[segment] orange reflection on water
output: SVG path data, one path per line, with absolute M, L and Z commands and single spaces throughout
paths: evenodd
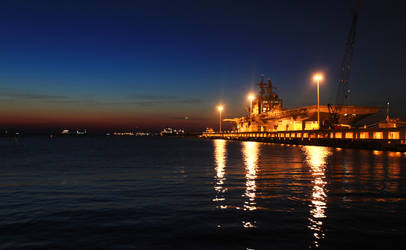
M 242 147 L 243 146 L 242 150 L 244 163 L 245 167 L 245 177 L 246 181 L 245 186 L 245 191 L 243 195 L 245 199 L 243 207 L 243 211 L 252 211 L 257 209 L 255 198 L 256 198 L 256 193 L 257 185 L 256 187 L 257 169 L 258 168 L 257 164 L 259 156 L 259 142 L 254 142 L 247 141 L 242 143 Z M 256 221 L 252 219 L 246 219 L 242 221 L 243 228 L 256 228 Z
M 388 152 L 388 156 L 391 157 L 401 157 L 402 156 L 401 152 Z
M 216 167 L 215 168 L 216 172 L 214 190 L 216 191 L 216 195 L 213 201 L 217 203 L 217 208 L 224 209 L 228 207 L 223 203 L 225 202 L 225 198 L 224 193 L 228 190 L 224 187 L 225 177 L 225 170 L 227 154 L 226 153 L 226 140 L 222 140 L 218 139 L 220 140 L 214 140 L 215 160 Z
M 382 151 L 376 150 L 374 150 L 373 153 L 375 155 L 382 155 Z
M 259 150 L 259 142 L 252 142 L 248 141 L 243 143 L 243 153 L 246 172 L 246 188 L 245 192 L 243 196 L 249 199 L 244 203 L 244 210 L 256 210 L 256 201 L 255 203 L 256 191 L 257 165 Z
M 324 229 L 323 224 L 326 217 L 327 199 L 326 189 L 325 187 L 327 183 L 326 181 L 325 170 L 327 159 L 330 153 L 330 149 L 326 147 L 314 146 L 304 146 L 302 149 L 304 150 L 306 158 L 306 162 L 310 167 L 311 174 L 313 179 L 312 181 L 313 185 L 310 208 L 310 214 L 309 219 L 310 223 L 308 227 L 313 233 L 314 237 L 314 246 L 319 248 L 319 241 L 325 237 Z

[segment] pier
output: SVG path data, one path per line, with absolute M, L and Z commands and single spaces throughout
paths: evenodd
M 218 139 L 224 139 L 248 141 L 255 141 L 275 143 L 301 145 L 314 145 L 345 148 L 357 148 L 375 150 L 380 150 L 402 152 L 406 152 L 406 128 L 379 128 L 369 129 L 371 128 L 362 129 L 358 129 L 322 130 L 308 130 L 286 131 L 262 132 L 235 132 L 231 131 L 213 132 L 206 132 L 202 133 L 201 138 Z

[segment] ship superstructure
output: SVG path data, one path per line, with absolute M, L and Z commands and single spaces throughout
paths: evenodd
M 248 115 L 242 117 L 230 119 L 224 119 L 224 121 L 233 122 L 235 126 L 233 130 L 237 132 L 260 132 L 291 131 L 322 129 L 342 127 L 351 127 L 359 121 L 368 116 L 376 113 L 382 108 L 376 107 L 342 105 L 332 113 L 330 105 L 320 105 L 320 125 L 317 121 L 317 105 L 307 106 L 291 109 L 284 109 L 283 102 L 276 92 L 271 80 L 268 78 L 266 83 L 263 76 L 260 81 L 258 84 L 259 89 L 258 95 L 253 99 L 249 109 Z M 333 122 L 331 118 L 334 113 L 335 121 Z

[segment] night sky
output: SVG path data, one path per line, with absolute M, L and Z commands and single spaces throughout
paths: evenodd
M 122 128 L 156 129 L 166 126 L 196 129 L 215 126 L 218 118 L 215 108 L 221 101 L 225 106 L 224 117 L 233 117 L 245 114 L 246 94 L 255 88 L 255 83 L 262 73 L 271 78 L 287 109 L 316 103 L 316 92 L 310 78 L 315 71 L 325 72 L 326 78 L 321 87 L 321 104 L 333 102 L 335 97 L 337 75 L 356 2 L 348 0 L 338 1 L 121 1 L 40 1 L 2 0 L 0 5 L 0 128 L 51 128 L 84 127 L 97 129 Z M 388 99 L 391 103 L 392 115 L 406 119 L 405 77 L 406 39 L 406 15 L 401 1 L 365 1 L 360 11 L 350 85 L 352 93 L 350 103 L 356 105 L 384 106 Z

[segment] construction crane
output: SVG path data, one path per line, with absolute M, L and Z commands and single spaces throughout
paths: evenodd
M 336 96 L 336 100 L 335 105 L 329 104 L 328 103 L 329 117 L 328 125 L 332 128 L 339 122 L 339 111 L 343 105 L 348 105 L 348 98 L 350 93 L 349 84 L 351 69 L 352 59 L 354 51 L 356 31 L 356 27 L 361 1 L 358 1 L 358 5 L 356 10 L 354 10 L 354 15 L 352 21 L 351 27 L 348 35 L 344 52 L 344 55 L 339 72 L 339 76 L 337 82 L 338 83 Z
M 338 81 L 338 86 L 336 100 L 336 105 L 339 106 L 347 104 L 348 98 L 350 91 L 349 86 L 349 82 L 351 70 L 352 59 L 354 50 L 356 30 L 356 26 L 358 18 L 359 9 L 354 11 L 354 15 L 352 21 L 352 23 L 345 47 L 344 56 L 341 64 Z

